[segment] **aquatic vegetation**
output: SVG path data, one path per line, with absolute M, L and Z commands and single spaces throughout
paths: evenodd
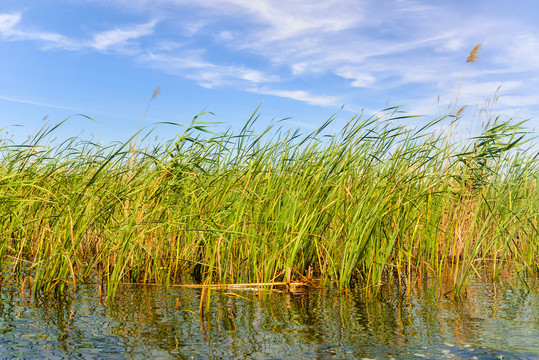
M 524 149 L 529 137 L 522 124 L 498 117 L 489 120 L 480 134 L 460 142 L 450 142 L 452 128 L 441 126 L 446 122 L 453 122 L 453 116 L 437 118 L 418 128 L 401 125 L 409 117 L 393 107 L 373 117 L 356 116 L 335 133 L 327 132 L 332 118 L 311 134 L 274 127 L 255 132 L 256 114 L 236 133 L 231 130 L 217 132 L 199 115 L 172 140 L 158 145 L 139 145 L 153 131 L 139 132 L 128 141 L 106 146 L 73 138 L 60 142 L 47 140 L 58 125 L 44 128 L 24 144 L 3 143 L 0 147 L 0 259 L 5 260 L 3 280 L 16 282 L 38 294 L 65 292 L 83 282 L 99 280 L 106 284 L 110 296 L 121 282 L 169 284 L 263 283 L 293 280 L 320 283 L 335 280 L 341 287 L 356 286 L 373 292 L 383 283 L 395 281 L 411 287 L 422 276 L 449 277 L 457 294 L 471 276 L 482 276 L 487 271 L 494 278 L 504 271 L 537 273 L 539 193 L 537 189 L 537 156 Z

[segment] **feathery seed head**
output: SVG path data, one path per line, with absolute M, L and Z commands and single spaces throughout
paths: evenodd
M 467 107 L 467 105 L 465 105 L 461 107 L 457 113 L 457 116 L 463 115 L 462 114 Z
M 478 58 L 478 51 L 481 49 L 482 45 L 483 44 L 478 44 L 472 49 L 468 57 L 466 62 L 468 63 L 471 62 L 476 63 Z
M 160 93 L 161 87 L 161 85 L 158 85 L 154 91 L 152 95 L 152 100 L 156 98 Z

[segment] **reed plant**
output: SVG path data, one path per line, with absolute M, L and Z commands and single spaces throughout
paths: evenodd
M 16 282 L 36 295 L 72 291 L 81 283 L 100 281 L 107 285 L 108 296 L 113 296 L 119 283 L 189 284 L 260 283 L 295 280 L 313 284 L 336 282 L 340 287 L 357 286 L 373 292 L 383 283 L 395 281 L 410 288 L 423 275 L 450 279 L 451 290 L 458 294 L 471 276 L 498 276 L 503 272 L 537 273 L 538 219 L 537 156 L 525 148 L 529 136 L 523 124 L 497 117 L 486 124 L 481 134 L 458 143 L 450 142 L 451 130 L 440 132 L 440 125 L 453 117 L 433 119 L 418 129 L 401 125 L 409 117 L 393 107 L 371 117 L 358 116 L 349 120 L 339 132 L 326 131 L 336 121 L 332 118 L 311 134 L 272 126 L 256 133 L 257 111 L 238 133 L 231 130 L 217 132 L 201 113 L 187 127 L 164 123 L 182 131 L 171 141 L 139 148 L 136 140 L 150 135 L 152 130 L 141 130 L 124 142 L 105 146 L 72 138 L 62 142 L 47 140 L 58 125 L 45 127 L 23 144 L 4 143 L 0 148 L 0 253 L 4 281 Z

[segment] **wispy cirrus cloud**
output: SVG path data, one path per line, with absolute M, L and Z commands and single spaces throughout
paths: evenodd
M 255 88 L 249 88 L 248 91 L 255 93 L 268 95 L 291 99 L 307 103 L 311 105 L 322 106 L 326 107 L 329 106 L 339 106 L 343 105 L 339 101 L 337 97 L 333 96 L 325 96 L 315 95 L 307 91 L 303 90 L 294 90 L 276 89 L 272 89 L 264 87 L 259 88 L 253 87 Z
M 230 65 L 221 65 L 209 62 L 203 58 L 204 52 L 200 50 L 181 49 L 178 54 L 172 54 L 148 52 L 140 55 L 138 61 L 142 62 L 147 66 L 160 69 L 168 73 L 181 76 L 192 80 L 202 86 L 208 88 L 212 88 L 220 86 L 238 86 L 248 84 L 254 84 L 276 82 L 280 80 L 277 75 L 270 75 L 263 72 L 240 65 L 236 66 Z
M 475 102 L 490 86 L 497 87 L 492 76 L 500 76 L 500 83 L 508 81 L 508 77 L 522 78 L 519 87 L 503 88 L 507 96 L 512 96 L 512 105 L 530 102 L 524 95 L 539 91 L 538 86 L 532 83 L 530 74 L 539 70 L 539 36 L 534 23 L 523 24 L 521 20 L 505 17 L 503 13 L 489 12 L 490 8 L 465 13 L 453 3 L 416 0 L 395 0 L 384 2 L 369 0 L 292 0 L 285 2 L 266 0 L 161 0 L 85 0 L 121 11 L 127 7 L 129 14 L 138 13 L 154 19 L 140 24 L 120 26 L 92 34 L 84 39 L 73 39 L 67 35 L 23 30 L 20 14 L 5 14 L 0 16 L 0 36 L 12 40 L 38 40 L 49 46 L 71 49 L 90 49 L 102 52 L 127 54 L 146 66 L 189 79 L 206 88 L 233 87 L 256 93 L 293 99 L 316 106 L 340 106 L 340 102 L 353 103 L 361 109 L 365 91 L 375 92 L 382 102 L 388 97 L 396 98 L 399 105 L 404 101 L 441 97 L 441 102 L 450 103 L 453 99 L 468 51 L 479 42 L 484 43 L 480 63 L 468 68 L 461 96 L 462 103 Z M 340 94 L 344 99 L 316 93 L 321 87 L 325 93 Z M 142 43 L 142 37 L 151 40 Z M 321 80 L 325 86 L 317 86 Z
M 17 26 L 20 22 L 22 18 L 22 13 L 6 13 L 4 14 L 0 14 L 0 37 L 8 41 L 17 41 L 32 40 L 42 42 L 47 46 L 59 47 L 70 50 L 77 49 L 81 47 L 74 41 L 68 37 L 56 33 L 39 31 L 25 30 L 27 31 L 22 30 Z
M 115 52 L 133 56 L 136 61 L 149 67 L 158 68 L 166 72 L 190 79 L 202 86 L 208 88 L 213 88 L 219 86 L 234 86 L 240 84 L 258 84 L 279 81 L 279 76 L 266 73 L 262 71 L 241 65 L 225 65 L 212 62 L 204 58 L 205 49 L 188 48 L 180 42 L 166 40 L 152 41 L 151 47 L 143 47 L 137 41 L 144 37 L 152 36 L 160 20 L 156 18 L 142 24 L 121 26 L 108 30 L 94 33 L 89 39 L 75 39 L 59 34 L 47 32 L 39 32 L 24 30 L 21 24 L 22 17 L 20 13 L 13 14 L 0 14 L 0 36 L 9 41 L 16 41 L 35 40 L 41 42 L 44 48 L 59 48 L 71 51 L 87 49 L 93 49 L 100 52 Z
M 6 35 L 13 31 L 13 29 L 18 22 L 20 21 L 21 15 L 17 13 L 9 14 L 0 14 L 0 32 L 4 35 Z
M 5 96 L 0 96 L 0 102 L 5 101 L 18 103 L 25 104 L 41 106 L 49 108 L 54 108 L 59 109 L 76 111 L 80 111 L 80 109 L 63 105 L 36 101 L 29 99 L 20 98 Z
M 466 77 L 484 83 L 485 88 L 492 85 L 485 72 L 517 76 L 522 73 L 536 71 L 539 67 L 539 36 L 519 21 L 509 19 L 500 14 L 481 12 L 463 13 L 449 3 L 434 3 L 412 0 L 397 0 L 382 4 L 372 1 L 339 1 L 319 2 L 296 0 L 285 4 L 268 1 L 227 0 L 201 1 L 195 5 L 185 0 L 169 0 L 160 2 L 163 9 L 172 6 L 197 8 L 208 14 L 206 27 L 216 35 L 214 39 L 229 50 L 259 55 L 270 63 L 288 68 L 291 82 L 296 77 L 304 78 L 313 74 L 330 74 L 347 81 L 351 87 L 388 91 L 408 85 L 420 85 L 434 95 L 444 93 L 447 87 L 455 92 L 467 52 L 478 43 L 483 42 L 488 56 L 481 54 L 480 65 L 468 70 Z M 463 92 L 463 101 L 474 100 L 473 92 Z M 231 28 L 220 26 L 223 21 L 241 24 Z M 538 87 L 524 81 L 523 86 L 533 90 Z M 149 1 L 139 1 L 138 6 L 149 5 Z M 452 95 L 443 100 L 451 101 Z
M 114 48 L 119 49 L 128 42 L 142 37 L 151 35 L 158 20 L 154 19 L 146 23 L 132 26 L 118 27 L 113 29 L 95 33 L 91 39 L 78 39 L 52 32 L 31 30 L 22 26 L 22 13 L 9 13 L 5 14 L 0 14 L 0 37 L 8 41 L 24 41 L 31 40 L 41 42 L 44 48 L 58 48 L 73 51 L 89 48 L 93 48 L 99 51 L 106 51 Z
M 89 42 L 89 46 L 101 51 L 107 50 L 118 45 L 123 45 L 130 40 L 132 40 L 151 35 L 154 31 L 154 27 L 158 22 L 157 18 L 146 23 L 133 26 L 118 28 L 101 32 L 94 35 L 93 39 Z

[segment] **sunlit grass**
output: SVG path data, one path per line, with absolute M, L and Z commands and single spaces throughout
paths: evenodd
M 61 142 L 48 140 L 56 127 L 42 129 L 25 144 L 4 143 L 0 148 L 0 259 L 8 260 L 4 281 L 20 275 L 35 294 L 64 292 L 85 281 L 104 281 L 111 296 L 121 282 L 170 284 L 185 283 L 265 283 L 293 279 L 305 282 L 313 274 L 318 284 L 333 280 L 343 287 L 357 286 L 373 292 L 384 282 L 394 281 L 411 286 L 421 276 L 449 277 L 455 293 L 460 292 L 471 276 L 497 276 L 503 271 L 536 273 L 537 269 L 538 221 L 537 158 L 523 149 L 527 134 L 519 124 L 497 118 L 490 121 L 480 135 L 460 143 L 450 143 L 451 133 L 440 130 L 444 121 L 453 122 L 453 117 L 435 119 L 420 129 L 400 125 L 407 117 L 390 108 L 382 114 L 368 118 L 354 117 L 339 132 L 328 133 L 332 119 L 310 134 L 271 128 L 256 134 L 254 130 L 255 114 L 238 134 L 230 131 L 216 133 L 197 116 L 186 129 L 169 142 L 138 149 L 146 134 L 138 133 L 125 143 L 103 146 L 74 138 Z

